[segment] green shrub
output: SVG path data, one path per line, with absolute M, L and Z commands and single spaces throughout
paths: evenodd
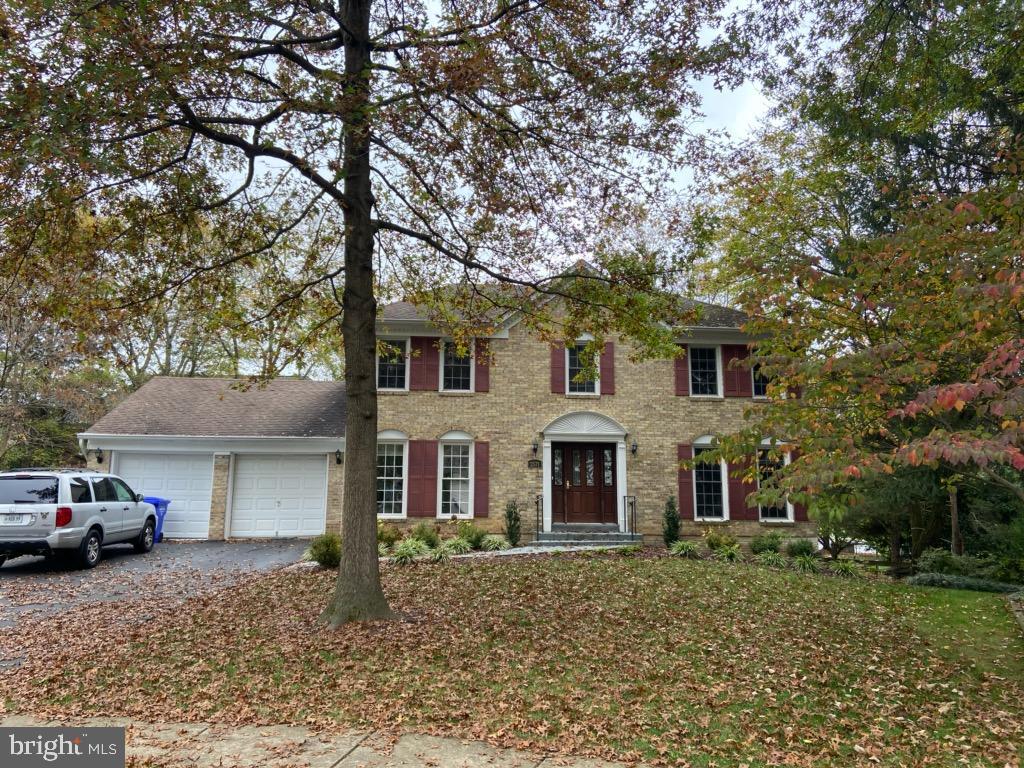
M 704 541 L 709 551 L 715 553 L 721 549 L 735 545 L 737 541 L 736 537 L 727 533 L 723 533 L 710 529 L 704 532 Z
M 336 568 L 340 565 L 341 551 L 341 537 L 336 533 L 325 533 L 313 539 L 309 548 L 310 559 L 327 568 Z
M 781 532 L 777 531 L 772 531 L 755 536 L 751 543 L 751 550 L 753 554 L 757 555 L 765 553 L 779 553 L 782 547 L 783 539 Z
M 457 522 L 457 537 L 462 538 L 469 542 L 473 550 L 477 550 L 481 549 L 483 540 L 487 533 L 477 526 L 472 521 L 464 520 Z
M 505 535 L 511 547 L 515 547 L 519 545 L 521 534 L 521 514 L 519 504 L 517 500 L 511 500 L 506 504 L 505 511 L 505 525 L 504 529 Z
M 817 573 L 819 568 L 819 561 L 814 555 L 808 554 L 798 554 L 792 558 L 793 567 L 799 572 L 808 573 Z
M 964 576 L 1011 583 L 1024 583 L 1024 560 L 1003 554 L 988 554 L 980 556 L 965 555 L 960 556 L 952 554 L 949 550 L 936 548 L 923 551 L 917 561 L 917 568 L 919 572 Z
M 642 553 L 643 551 L 643 544 L 633 544 L 618 548 L 618 552 L 623 556 L 632 557 Z
M 715 558 L 727 562 L 737 562 L 742 560 L 740 545 L 736 543 L 719 547 L 715 552 Z
M 428 557 L 431 562 L 436 563 L 446 563 L 450 562 L 452 554 L 448 548 L 442 544 L 442 545 L 430 551 Z
M 666 546 L 670 548 L 679 540 L 680 520 L 676 500 L 674 496 L 670 496 L 666 501 L 663 514 L 663 540 Z
M 388 557 L 391 552 L 391 547 L 387 544 L 383 542 L 378 542 L 378 557 L 381 558 Z
M 855 562 L 851 560 L 835 560 L 830 563 L 829 568 L 830 572 L 837 576 L 845 578 L 859 578 L 860 572 Z
M 409 533 L 408 538 L 418 540 L 422 542 L 432 549 L 437 547 L 440 543 L 440 536 L 436 524 L 422 521 L 413 527 Z
M 442 548 L 446 549 L 451 555 L 456 555 L 466 554 L 474 550 L 467 540 L 460 537 L 445 540 L 442 544 Z
M 758 565 L 770 568 L 783 569 L 788 567 L 788 561 L 785 556 L 778 552 L 769 550 L 760 553 L 756 555 L 755 560 Z
M 383 521 L 378 520 L 377 525 L 377 539 L 378 543 L 382 543 L 390 547 L 394 546 L 402 537 L 402 532 L 397 526 Z
M 669 551 L 672 556 L 688 558 L 689 559 L 697 559 L 699 556 L 699 550 L 698 546 L 695 542 L 683 540 L 678 540 L 669 547 Z
M 905 583 L 916 586 L 939 587 L 984 592 L 1011 593 L 1020 589 L 1019 585 L 979 578 L 964 576 L 927 572 L 918 574 L 907 579 Z
M 500 551 L 507 550 L 511 548 L 509 541 L 503 535 L 497 534 L 490 534 L 484 536 L 481 542 L 481 548 L 486 551 Z
M 407 565 L 430 552 L 430 547 L 420 539 L 414 538 L 406 538 L 397 543 L 394 548 L 392 554 L 392 558 L 393 562 L 399 565 Z
M 786 542 L 785 549 L 787 555 L 792 558 L 796 558 L 802 556 L 810 556 L 815 554 L 815 546 L 809 539 L 791 539 Z

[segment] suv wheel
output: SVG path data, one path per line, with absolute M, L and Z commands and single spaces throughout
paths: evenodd
M 93 568 L 100 562 L 101 556 L 101 545 L 102 541 L 99 531 L 94 529 L 89 531 L 81 543 L 79 548 L 78 559 L 79 563 L 82 568 L 89 569 Z
M 136 539 L 133 544 L 134 548 L 137 553 L 147 553 L 153 549 L 155 538 L 155 527 L 152 519 L 147 519 L 142 530 Z

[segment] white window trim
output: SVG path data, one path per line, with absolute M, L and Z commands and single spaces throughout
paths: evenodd
M 392 343 L 403 343 L 405 348 L 405 378 L 404 387 L 400 388 L 395 388 L 389 387 L 383 388 L 379 386 L 379 373 L 380 357 L 379 350 L 375 350 L 375 383 L 377 391 L 388 392 L 406 392 L 410 390 L 411 358 L 411 337 L 382 337 L 377 340 Z
M 759 522 L 767 525 L 784 524 L 790 524 L 795 522 L 795 511 L 793 503 L 786 497 L 786 506 L 787 516 L 785 519 L 779 518 L 765 518 L 763 514 L 764 505 L 758 503 Z M 756 476 L 757 480 L 757 488 L 759 492 L 761 487 L 760 468 L 760 451 L 765 450 L 769 450 L 770 446 L 762 445 L 758 450 L 757 462 L 758 461 Z M 788 466 L 791 462 L 791 452 L 787 451 L 783 453 L 783 465 Z
M 687 348 L 687 355 L 692 348 L 707 349 L 714 349 L 716 357 L 716 382 L 717 394 L 711 395 L 701 395 L 693 393 L 693 387 L 692 368 L 689 364 L 687 368 L 689 379 L 688 385 L 691 398 L 711 400 L 724 399 L 724 381 L 722 365 L 722 350 L 721 345 L 697 344 L 690 344 Z
M 476 366 L 475 349 L 475 342 L 471 343 L 469 348 L 470 356 L 470 385 L 469 389 L 449 389 L 444 387 L 445 351 L 446 347 L 455 343 L 450 340 L 443 340 L 440 342 L 439 359 L 439 368 L 438 391 L 442 392 L 457 393 L 475 393 L 475 370 Z
M 399 520 L 407 518 L 407 506 L 409 491 L 408 475 L 409 471 L 409 445 L 407 439 L 398 439 L 390 436 L 385 439 L 378 439 L 377 445 L 402 445 L 402 510 L 400 514 L 377 513 L 377 518 L 383 520 Z
M 438 441 L 437 470 L 436 507 L 436 517 L 441 520 L 460 519 L 473 519 L 475 511 L 474 487 L 475 483 L 475 457 L 474 442 L 470 440 L 452 439 L 443 439 Z M 469 468 L 469 485 L 468 505 L 469 513 L 464 515 L 453 515 L 444 513 L 442 503 L 443 467 L 444 446 L 463 445 L 468 446 L 469 450 L 468 462 Z
M 569 388 L 571 380 L 569 373 L 569 351 L 570 347 L 566 346 L 563 353 L 564 363 L 565 395 L 568 397 L 577 397 L 588 398 L 599 397 L 601 393 L 600 388 L 600 352 L 595 353 L 595 369 L 597 373 L 594 383 L 594 392 L 571 392 Z M 588 343 L 593 338 L 582 338 L 575 341 L 575 346 Z
M 705 517 L 697 516 L 697 498 L 696 489 L 697 485 L 696 468 L 696 461 L 691 471 L 691 478 L 694 518 L 695 522 L 707 522 L 711 523 L 726 522 L 730 519 L 729 514 L 730 508 L 728 482 L 728 468 L 727 463 L 724 459 L 720 459 L 720 473 L 722 488 L 722 495 L 723 515 L 719 517 Z M 694 461 L 697 457 L 697 448 L 709 448 L 712 444 L 712 438 L 702 437 L 695 441 L 691 447 Z

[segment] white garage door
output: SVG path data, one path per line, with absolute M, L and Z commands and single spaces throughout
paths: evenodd
M 208 538 L 212 491 L 213 469 L 212 454 L 118 453 L 116 467 L 117 473 L 126 480 L 133 490 L 148 496 L 158 496 L 172 500 L 163 525 L 163 535 L 169 538 Z
M 240 454 L 236 456 L 230 529 L 230 535 L 234 537 L 298 537 L 319 535 L 325 531 L 326 490 L 326 457 L 322 455 L 269 456 Z

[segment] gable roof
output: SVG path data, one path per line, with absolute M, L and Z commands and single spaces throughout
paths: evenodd
M 88 429 L 83 435 L 223 437 L 345 437 L 346 400 L 344 384 L 340 382 L 325 382 L 294 378 L 276 378 L 262 386 L 247 379 L 167 377 L 155 377 L 133 393 Z

